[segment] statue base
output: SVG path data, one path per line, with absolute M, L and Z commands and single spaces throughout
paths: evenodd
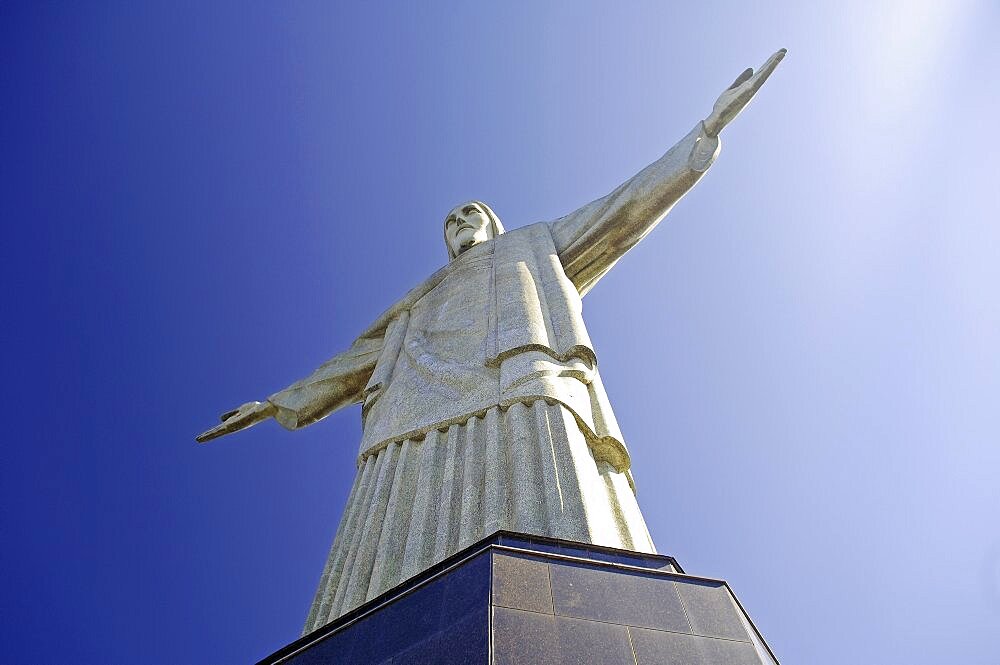
M 508 532 L 497 532 L 263 659 L 259 665 L 384 664 L 488 664 L 501 665 L 551 663 L 645 665 L 680 663 L 687 665 L 777 665 L 777 661 L 725 581 L 686 575 L 673 558 Z

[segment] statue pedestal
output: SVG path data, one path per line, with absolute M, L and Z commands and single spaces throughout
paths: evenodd
M 260 661 L 264 664 L 310 665 L 489 664 L 499 665 L 560 663 L 612 665 L 777 665 L 774 657 L 725 582 L 684 574 L 674 558 L 499 531 Z

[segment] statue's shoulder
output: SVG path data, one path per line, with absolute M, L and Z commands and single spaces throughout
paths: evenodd
M 381 314 L 359 337 L 364 338 L 382 335 L 391 322 L 397 318 L 404 312 L 412 308 L 415 303 L 435 287 L 448 275 L 452 268 L 451 264 L 446 264 L 416 286 L 408 291 L 405 295 Z
M 546 222 L 538 222 L 507 231 L 496 239 L 496 252 L 501 261 L 506 257 L 513 259 L 516 255 L 533 254 L 541 256 L 554 252 L 554 244 L 550 224 Z
M 534 237 L 538 236 L 545 237 L 551 237 L 551 228 L 549 222 L 537 222 L 506 231 L 499 239 L 510 238 Z

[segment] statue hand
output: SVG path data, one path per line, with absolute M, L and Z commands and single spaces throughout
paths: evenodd
M 221 418 L 222 423 L 204 432 L 196 437 L 197 442 L 203 443 L 221 436 L 247 428 L 272 416 L 276 411 L 275 406 L 269 402 L 252 401 L 241 405 L 238 409 L 222 414 Z
M 704 121 L 705 129 L 709 136 L 717 136 L 726 125 L 733 120 L 749 102 L 784 57 L 787 49 L 780 49 L 767 60 L 755 74 L 752 68 L 746 69 L 734 82 L 731 86 L 722 93 L 716 102 L 710 115 Z

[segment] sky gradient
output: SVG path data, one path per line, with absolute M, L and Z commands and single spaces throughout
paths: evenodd
M 353 477 L 360 426 L 357 406 L 295 433 L 271 422 L 202 447 L 193 441 L 221 412 L 284 387 L 347 345 L 386 307 L 446 261 L 440 222 L 452 205 L 474 197 L 489 202 L 509 229 L 560 216 L 612 190 L 684 136 L 739 73 L 784 46 L 789 55 L 742 115 L 723 134 L 719 161 L 668 218 L 585 298 L 585 315 L 607 389 L 631 452 L 641 506 L 659 551 L 675 556 L 689 573 L 727 579 L 783 664 L 950 663 L 1000 663 L 1000 143 L 997 137 L 1000 6 L 993 2 L 735 3 L 420 3 L 406 9 L 383 3 L 125 3 L 0 5 L 0 272 L 4 285 L 4 442 L 0 456 L 3 659 L 37 663 L 245 663 L 262 657 L 298 636 Z

